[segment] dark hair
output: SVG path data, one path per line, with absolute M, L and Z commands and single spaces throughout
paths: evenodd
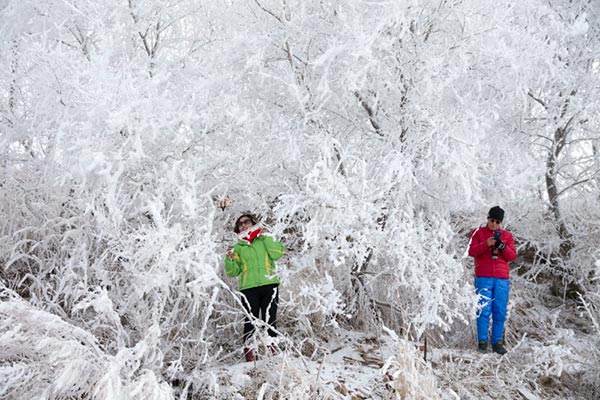
M 234 232 L 237 233 L 235 234 L 240 233 L 239 226 L 239 221 L 245 217 L 250 219 L 253 225 L 254 225 L 257 223 L 255 218 L 253 215 L 249 214 L 242 214 L 236 221 L 234 227 Z

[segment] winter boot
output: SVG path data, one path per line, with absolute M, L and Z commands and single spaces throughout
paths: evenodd
M 257 360 L 257 358 L 252 348 L 244 348 L 244 350 L 245 360 L 248 362 L 253 362 Z
M 507 353 L 507 350 L 505 349 L 503 341 L 499 341 L 497 342 L 492 344 L 492 351 L 498 354 L 503 355 Z
M 478 343 L 478 349 L 479 351 L 484 353 L 487 352 L 488 342 L 483 340 L 480 340 Z

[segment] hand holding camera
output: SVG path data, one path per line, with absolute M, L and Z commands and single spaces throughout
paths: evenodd
M 497 260 L 499 252 L 501 252 L 505 250 L 506 246 L 504 242 L 500 239 L 501 235 L 501 231 L 495 231 L 493 237 L 494 243 L 492 246 L 492 258 Z

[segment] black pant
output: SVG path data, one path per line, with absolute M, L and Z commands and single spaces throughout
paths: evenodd
M 268 331 L 269 336 L 273 337 L 277 336 L 275 331 L 276 327 L 276 317 L 278 302 L 278 284 L 273 284 L 242 290 L 241 292 L 243 295 L 242 301 L 247 311 L 256 318 L 260 318 L 271 326 Z M 246 317 L 243 337 L 244 343 L 251 337 L 255 329 L 253 324 L 250 318 Z

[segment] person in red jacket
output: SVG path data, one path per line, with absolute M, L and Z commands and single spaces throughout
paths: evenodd
M 504 210 L 497 205 L 489 210 L 486 224 L 474 230 L 471 234 L 468 255 L 474 258 L 475 270 L 475 284 L 476 292 L 479 296 L 479 313 L 477 318 L 478 350 L 486 353 L 488 345 L 488 335 L 490 315 L 492 319 L 492 332 L 491 336 L 492 350 L 501 355 L 506 353 L 503 340 L 503 333 L 510 288 L 509 273 L 509 262 L 515 260 L 517 255 L 512 234 L 500 228 L 504 217 Z

